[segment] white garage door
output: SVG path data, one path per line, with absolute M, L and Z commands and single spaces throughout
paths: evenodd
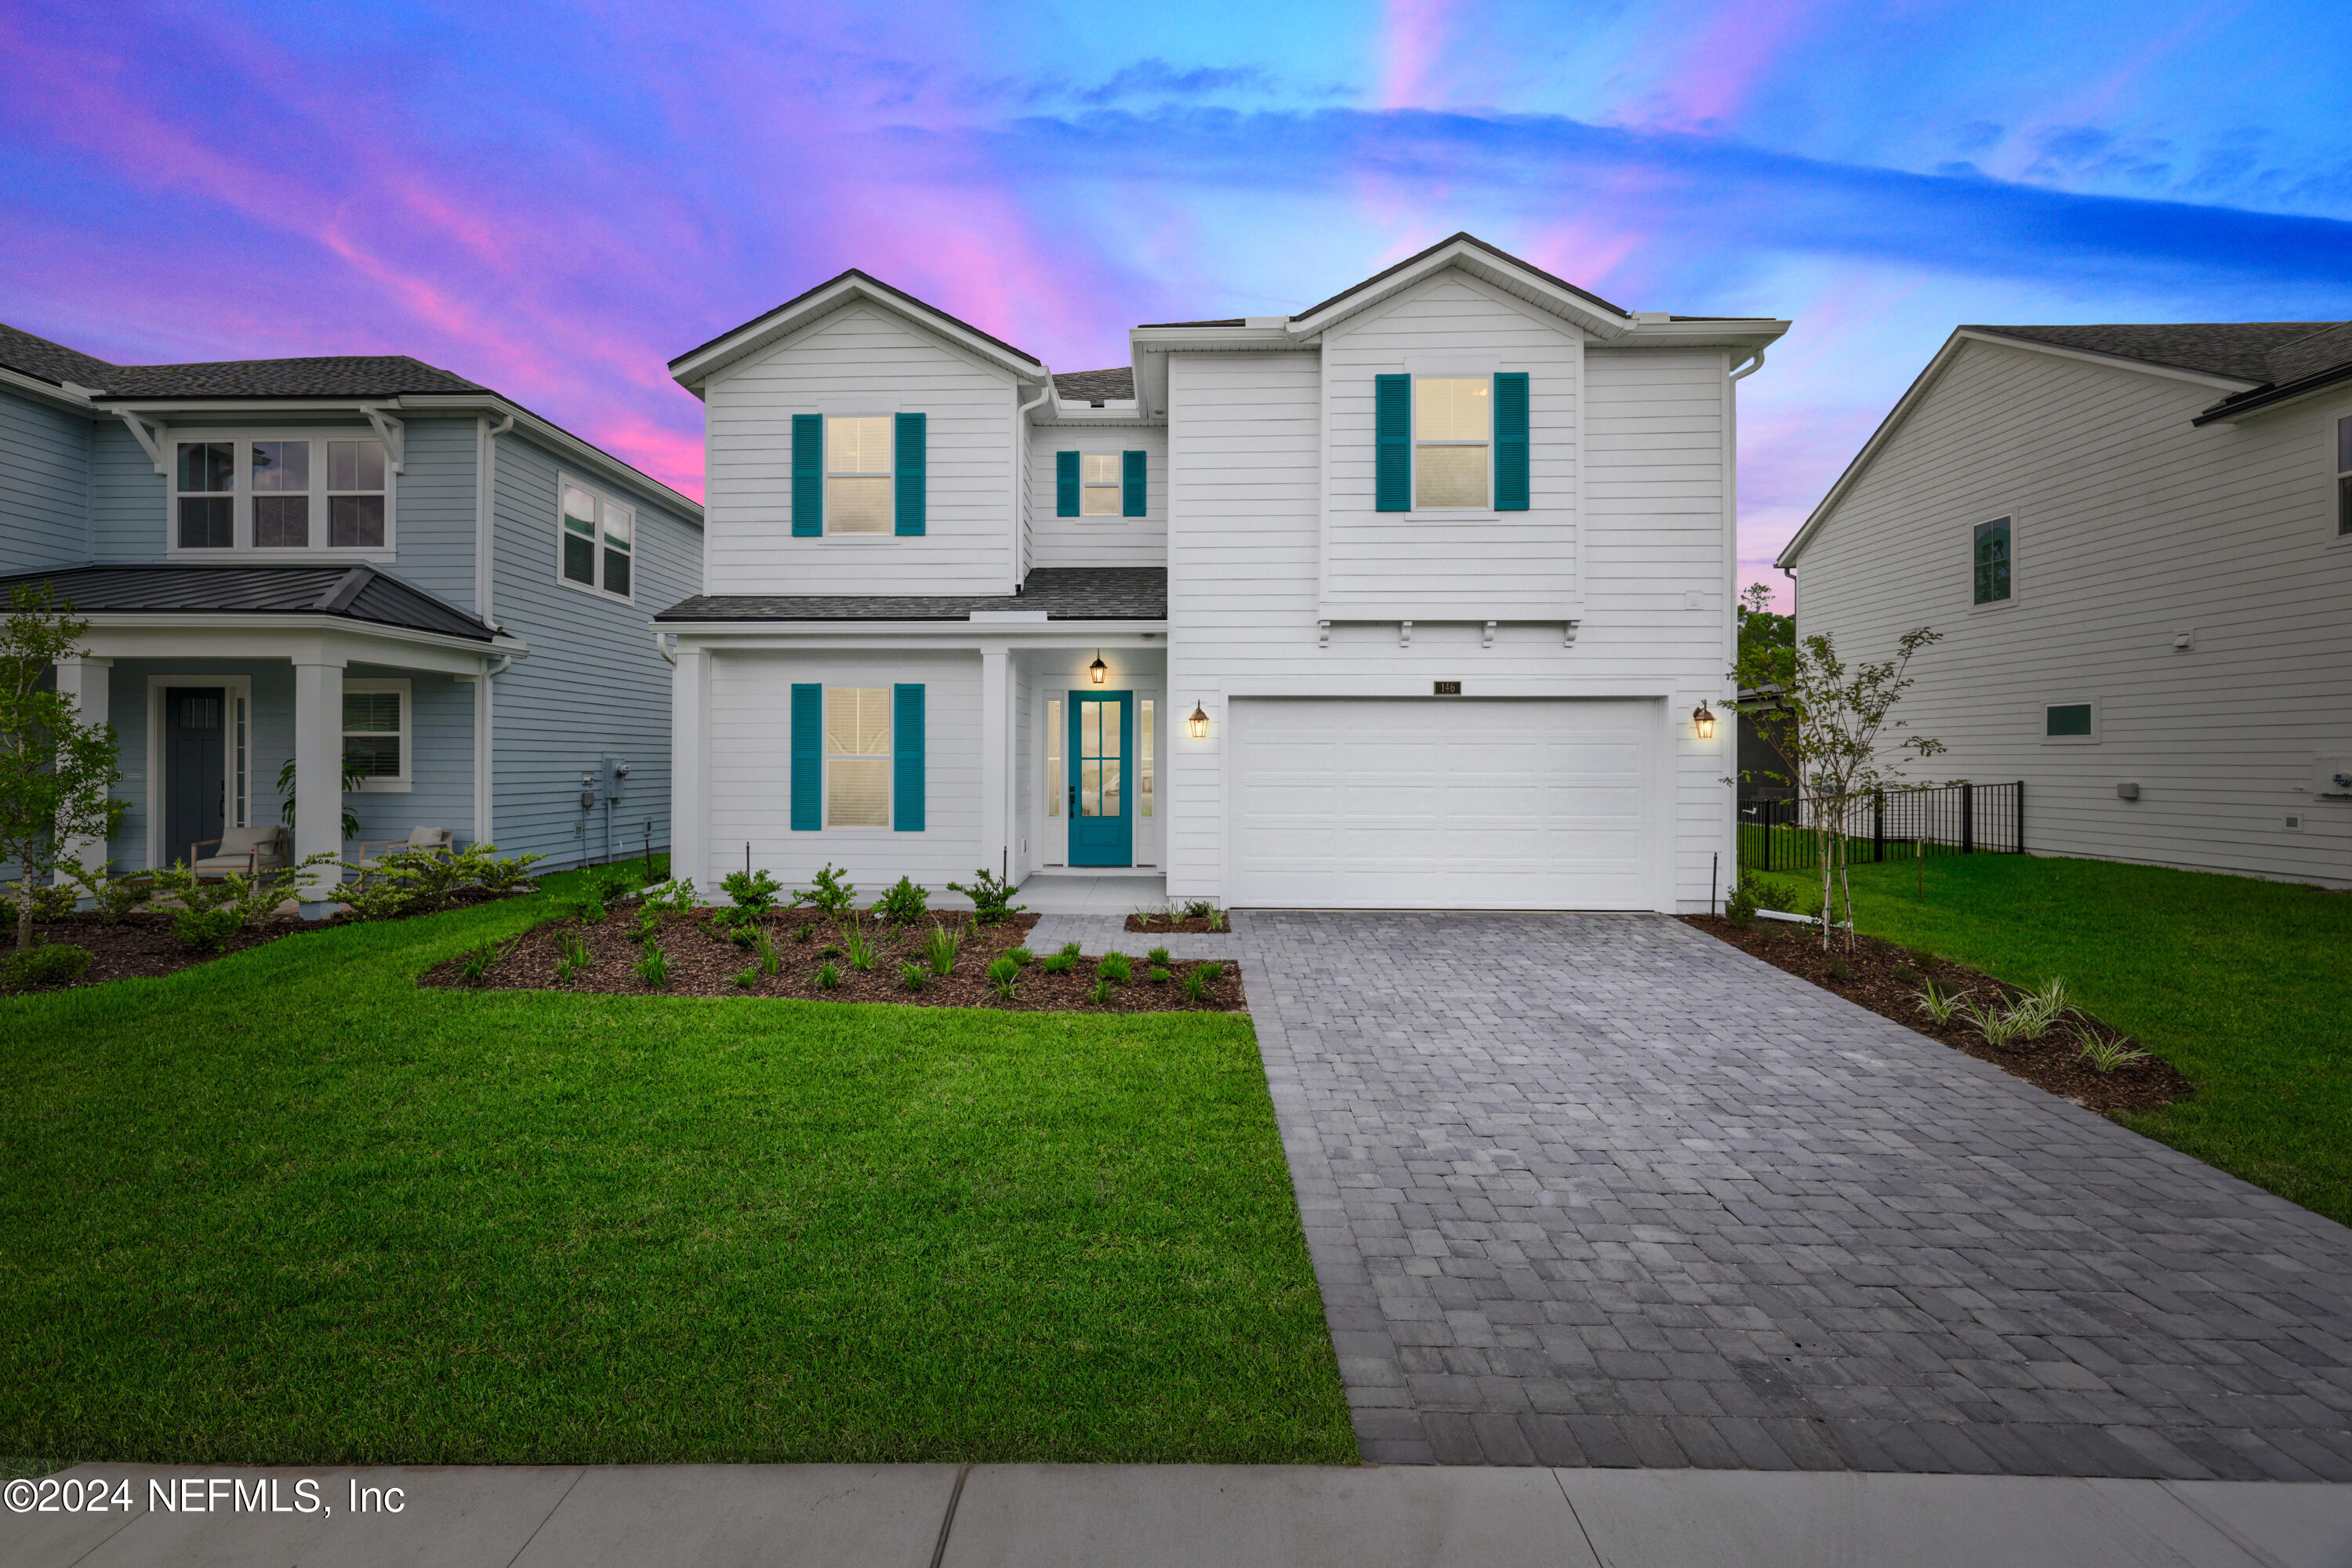
M 1658 903 L 1653 811 L 1667 809 L 1655 786 L 1656 704 L 1634 700 L 1244 699 L 1232 702 L 1233 903 L 1250 908 L 1648 909 Z

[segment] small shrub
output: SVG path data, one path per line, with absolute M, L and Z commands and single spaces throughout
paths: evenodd
M 635 889 L 632 879 L 623 873 L 607 869 L 592 879 L 590 885 L 593 895 L 599 902 L 608 905 L 626 900 Z M 387 864 L 393 857 L 386 857 Z
M 929 977 L 929 972 L 920 963 L 909 961 L 900 963 L 899 978 L 904 987 L 910 992 L 919 992 L 924 988 Z
M 1196 1002 L 1205 1001 L 1208 996 L 1208 982 L 1202 973 L 1202 966 L 1197 965 L 1185 975 L 1182 989 L 1187 999 Z
M 657 936 L 661 927 L 660 912 L 651 908 L 642 909 L 636 928 L 632 933 L 632 939 L 641 943 L 645 942 Z
M 1089 993 L 1090 999 L 1097 1005 L 1108 1005 L 1114 1001 L 1115 994 L 1112 984 L 1108 979 L 1098 976 Z
M 811 888 L 795 894 L 793 901 L 795 906 L 807 903 L 827 918 L 836 918 L 853 906 L 856 895 L 855 886 L 845 880 L 845 871 L 828 863 L 814 879 Z
M 2128 1039 L 2107 1040 L 2078 1026 L 2074 1032 L 2080 1047 L 2079 1057 L 2089 1063 L 2095 1070 L 2104 1075 L 2111 1073 L 2121 1068 L 2149 1059 L 2149 1053 L 2134 1047 Z
M 503 942 L 493 941 L 467 950 L 461 966 L 461 975 L 467 984 L 479 984 L 486 976 L 488 972 L 503 956 L 511 944 L 510 941 Z
M 68 944 L 50 944 L 14 952 L 0 960 L 0 988 L 15 991 L 65 984 L 83 974 L 92 963 L 92 955 L 83 948 Z
M 607 918 L 608 911 L 604 901 L 592 897 L 583 897 L 570 900 L 564 907 L 564 913 L 573 920 L 585 923 L 600 923 Z
M 1955 1014 L 1972 994 L 1969 992 L 1942 993 L 1931 979 L 1915 997 L 1915 1005 L 1938 1026 L 1948 1025 Z
M 1060 955 L 1075 960 L 1081 956 L 1081 944 L 1076 941 L 1065 943 L 1059 951 Z
M 1227 916 L 1223 910 L 1212 908 L 1206 918 L 1208 930 L 1212 932 L 1222 932 L 1227 929 Z
M 53 923 L 74 914 L 81 894 L 81 888 L 72 883 L 34 886 L 29 894 L 35 921 L 41 923 Z M 21 882 L 0 908 L 5 910 L 8 922 L 13 925 L 18 901 L 26 895 Z
M 925 956 L 934 973 L 942 976 L 951 975 L 964 935 L 961 926 L 953 927 L 936 923 L 925 942 Z
M 762 975 L 772 976 L 781 972 L 782 961 L 766 927 L 762 926 L 755 933 L 755 944 L 758 956 L 757 971 Z
M 111 864 L 94 871 L 69 870 L 80 892 L 89 898 L 104 924 L 116 924 L 153 900 L 156 885 L 152 876 L 142 875 L 117 877 L 111 873 Z
M 211 909 L 181 910 L 174 918 L 173 927 L 174 938 L 184 945 L 201 951 L 217 951 L 242 931 L 246 922 L 244 912 L 234 905 Z
M 1916 985 L 1923 983 L 1926 977 L 1918 971 L 1906 963 L 1898 963 L 1893 966 L 1891 973 L 1894 978 L 1900 983 Z
M 1013 884 L 983 868 L 976 870 L 974 882 L 969 885 L 952 882 L 948 884 L 949 890 L 963 894 L 974 903 L 974 920 L 981 924 L 999 923 L 1012 913 L 1023 912 L 1023 907 L 1013 905 L 1011 900 L 1016 889 Z
M 1193 973 L 1202 976 L 1204 984 L 1213 984 L 1222 978 L 1223 968 L 1223 964 L 1213 962 L 1206 962 L 1195 965 Z
M 1147 971 L 1148 981 L 1158 984 L 1166 984 L 1172 978 L 1171 972 L 1169 968 L 1155 964 Z
M 1097 967 L 1097 974 L 1118 983 L 1127 983 L 1131 977 L 1132 966 L 1129 959 L 1122 953 L 1111 952 L 1098 960 Z
M 2053 977 L 2039 989 L 2026 993 L 2013 1000 L 2010 1013 L 2017 1020 L 2020 1038 L 2041 1039 L 2052 1026 L 2072 1009 L 2068 990 L 2063 977 Z
M 1824 963 L 1824 973 L 1827 978 L 1842 982 L 1850 980 L 1852 976 L 1852 968 L 1843 959 L 1831 958 Z
M 738 988 L 749 990 L 755 986 L 762 973 L 759 965 L 749 966 L 732 975 L 732 982 Z
M 843 954 L 842 947 L 829 942 L 819 947 L 817 955 L 822 959 L 840 958 Z
M 814 924 L 804 922 L 793 927 L 791 932 L 791 940 L 796 942 L 805 943 L 812 940 L 816 928 Z
M 909 926 L 928 913 L 928 895 L 926 890 L 904 875 L 881 897 L 871 911 L 894 927 Z
M 1909 950 L 1908 957 L 1911 963 L 1924 972 L 1932 970 L 1940 961 L 1937 954 L 1925 947 L 1915 947 Z
M 751 872 L 732 872 L 723 879 L 720 885 L 736 909 L 750 911 L 755 915 L 772 907 L 783 889 L 764 868 Z
M 743 924 L 736 924 L 728 930 L 728 939 L 732 944 L 744 949 L 752 949 L 766 938 L 764 930 Z
M 1171 963 L 1170 951 L 1163 946 L 1151 949 L 1146 956 L 1149 963 L 1152 965 L 1165 967 Z
M 1038 966 L 1044 973 L 1066 973 L 1076 966 L 1077 959 L 1066 953 L 1056 952 L 1041 960 Z
M 648 907 L 659 908 L 672 912 L 686 913 L 698 906 L 698 897 L 694 881 L 690 879 L 674 880 L 644 889 L 643 896 Z
M 1025 967 L 1036 962 L 1035 955 L 1024 946 L 1017 946 L 1007 951 L 1005 955 L 1017 964 Z
M 668 982 L 668 970 L 667 955 L 657 941 L 649 938 L 645 942 L 643 953 L 634 967 L 640 980 L 650 988 L 666 988 Z
M 2003 1009 L 1997 1002 L 1988 1006 L 1964 998 L 1958 1010 L 1966 1016 L 1988 1046 L 1996 1048 L 2005 1048 L 2018 1038 L 2025 1023 L 2013 1009 Z
M 1186 918 L 1201 919 L 1204 920 L 1216 911 L 1215 906 L 1212 900 L 1200 900 L 1189 901 L 1183 906 L 1183 913 Z
M 1724 910 L 1725 917 L 1737 926 L 1745 927 L 1751 924 L 1761 903 L 1761 880 L 1754 873 L 1742 871 L 1737 878 L 1727 898 Z
M 576 931 L 566 933 L 558 949 L 557 980 L 559 984 L 567 984 L 581 972 L 592 966 L 593 961 L 593 954 L 583 935 Z
M 854 923 L 843 938 L 843 950 L 851 966 L 859 973 L 870 972 L 875 966 L 877 957 L 877 949 L 861 928 Z
M 822 990 L 831 990 L 838 988 L 841 979 L 841 972 L 835 964 L 826 961 L 819 965 L 814 976 L 816 987 Z
M 1013 1000 L 1015 994 L 1014 988 L 1020 967 L 1008 954 L 992 960 L 986 972 L 987 978 L 1001 999 Z

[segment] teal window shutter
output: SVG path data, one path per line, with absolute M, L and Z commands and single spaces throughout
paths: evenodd
M 918 832 L 925 830 L 925 686 L 919 683 L 899 683 L 894 687 L 893 737 L 893 829 Z
M 1493 379 L 1496 509 L 1499 510 L 1530 510 L 1528 377 L 1527 373 L 1497 373 Z
M 1411 511 L 1411 376 L 1404 374 L 1383 374 L 1375 376 L 1376 510 L 1381 511 Z
M 1137 518 L 1147 516 L 1147 454 L 1138 449 L 1122 452 L 1122 477 L 1123 486 L 1122 514 L 1127 517 Z
M 792 465 L 793 468 L 793 533 L 794 537 L 814 537 L 823 535 L 824 458 L 824 423 L 821 415 L 794 415 L 793 421 Z
M 1080 515 L 1080 454 L 1074 449 L 1056 452 L 1056 516 L 1076 517 Z
M 791 806 L 791 828 L 795 831 L 818 830 L 822 826 L 822 740 L 823 687 L 816 683 L 794 683 L 792 689 Z
M 899 413 L 896 416 L 895 441 L 896 493 L 895 531 L 898 536 L 923 536 L 926 531 L 926 500 L 927 468 L 926 446 L 927 416 L 924 413 Z

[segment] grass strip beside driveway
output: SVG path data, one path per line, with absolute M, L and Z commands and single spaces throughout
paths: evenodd
M 1927 860 L 1925 900 L 1914 898 L 1918 870 L 1910 861 L 1855 867 L 1852 876 L 1860 930 L 1908 945 L 1922 945 L 2009 982 L 2029 986 L 2063 974 L 2082 1008 L 2136 1037 L 2198 1084 L 2195 1098 L 2149 1112 L 2121 1115 L 2127 1125 L 2336 1220 L 2352 1224 L 2352 896 L 2295 884 L 2087 859 L 1985 855 Z
M 539 898 L 412 921 L 308 933 L 172 976 L 2 1003 L 0 1291 L 0 1451 L 116 1460 L 336 1463 L 912 1460 L 1351 1461 L 1356 1449 L 1249 1022 L 1216 1015 L 1087 1017 L 793 1002 L 418 990 L 414 975 L 474 944 L 530 925 L 569 878 Z

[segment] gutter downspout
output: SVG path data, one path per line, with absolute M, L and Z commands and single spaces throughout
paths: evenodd
M 1017 405 L 1013 431 L 1017 446 L 1012 523 L 1014 530 L 1013 547 L 1013 568 L 1011 593 L 1016 596 L 1021 593 L 1027 568 L 1027 531 L 1025 525 L 1025 504 L 1030 486 L 1030 446 L 1027 421 L 1029 414 L 1053 396 L 1055 389 L 1050 367 L 1045 367 L 1043 384 L 1034 399 Z
M 1729 379 L 1735 382 L 1753 374 L 1763 366 L 1766 359 L 1766 350 L 1759 349 L 1754 353 L 1751 359 L 1748 361 L 1739 368 L 1734 370 L 1730 373 Z
M 475 607 L 478 619 L 494 627 L 495 516 L 495 441 L 514 427 L 514 416 L 510 412 L 494 427 L 485 416 L 478 416 L 475 568 Z M 495 738 L 493 680 L 514 662 L 510 654 L 488 658 L 475 682 L 474 771 L 474 836 L 477 842 L 494 842 L 495 789 L 494 758 Z

